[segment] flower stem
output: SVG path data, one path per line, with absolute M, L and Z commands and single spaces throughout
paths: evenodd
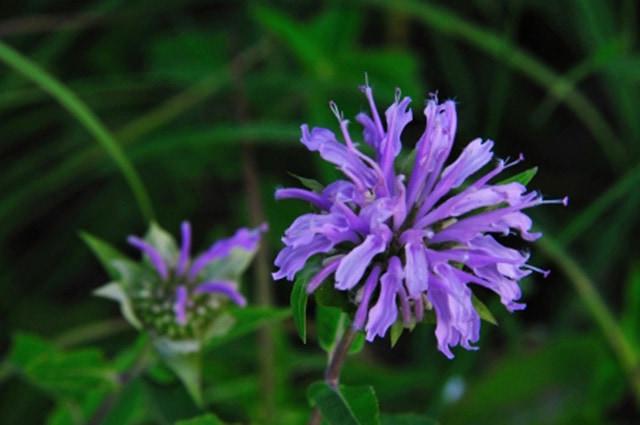
M 102 424 L 117 403 L 120 396 L 128 384 L 139 376 L 148 367 L 152 352 L 152 347 L 148 342 L 143 348 L 134 364 L 127 370 L 117 376 L 117 386 L 116 390 L 104 398 L 101 403 L 94 412 L 92 416 L 87 422 L 88 425 L 97 425 Z
M 329 363 L 325 371 L 325 381 L 328 386 L 337 391 L 338 389 L 342 367 L 347 357 L 350 348 L 358 332 L 353 327 L 349 326 L 342 336 L 335 349 L 331 355 Z M 308 425 L 320 425 L 322 418 L 321 414 L 317 406 L 313 411 Z

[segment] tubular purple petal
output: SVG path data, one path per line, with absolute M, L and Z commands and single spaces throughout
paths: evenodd
M 246 300 L 242 294 L 236 289 L 233 282 L 225 281 L 211 281 L 200 284 L 196 288 L 194 293 L 199 294 L 205 293 L 212 294 L 221 294 L 228 298 L 237 305 L 242 307 L 246 306 Z
M 338 257 L 340 258 L 333 259 L 321 268 L 321 270 L 314 275 L 309 281 L 306 288 L 306 293 L 311 294 L 332 274 L 333 274 L 338 267 L 343 256 Z
M 363 286 L 361 299 L 352 324 L 353 328 L 359 330 L 364 327 L 370 301 L 374 291 L 378 285 L 378 281 L 381 271 L 380 265 L 375 265 L 366 280 Z
M 389 261 L 389 266 L 387 270 L 380 279 L 380 293 L 377 302 L 369 311 L 366 329 L 366 340 L 371 341 L 377 336 L 382 338 L 397 319 L 398 315 L 398 310 L 396 302 L 396 297 L 401 287 L 403 279 L 403 272 L 401 263 L 398 257 L 392 257 Z
M 191 242 L 191 227 L 189 222 L 185 221 L 181 223 L 181 232 L 182 240 L 178 262 L 177 261 L 176 274 L 181 277 L 187 270 L 187 266 L 189 261 Z
M 383 252 L 387 244 L 383 236 L 372 234 L 366 237 L 364 241 L 343 258 L 338 267 L 335 276 L 335 285 L 337 289 L 345 290 L 353 288 L 360 280 L 374 256 L 381 252 Z
M 328 210 L 332 204 L 329 201 L 319 194 L 308 190 L 296 188 L 282 188 L 276 190 L 275 195 L 275 200 L 293 199 L 297 199 L 305 201 L 310 203 L 319 209 Z
M 241 228 L 230 238 L 220 240 L 213 244 L 209 249 L 198 256 L 193 262 L 189 272 L 189 279 L 194 280 L 201 271 L 210 263 L 215 260 L 228 256 L 233 249 L 241 249 L 247 251 L 252 251 L 256 250 L 260 239 L 260 234 L 267 230 L 266 223 L 258 228 L 254 229 Z
M 143 240 L 138 237 L 134 236 L 129 236 L 127 239 L 128 243 L 141 251 L 146 255 L 156 271 L 163 280 L 167 280 L 169 276 L 169 272 L 168 267 L 161 255 L 155 248 Z
M 187 322 L 187 318 L 186 313 L 188 301 L 188 292 L 186 286 L 177 286 L 176 291 L 175 300 L 173 308 L 176 318 L 176 322 L 181 325 L 185 325 Z

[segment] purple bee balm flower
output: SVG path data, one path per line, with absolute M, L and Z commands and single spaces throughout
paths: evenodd
M 266 224 L 257 229 L 240 228 L 231 238 L 219 240 L 208 249 L 193 259 L 190 257 L 192 233 L 190 223 L 185 221 L 181 225 L 182 242 L 179 250 L 175 248 L 173 241 L 163 232 L 155 237 L 151 236 L 144 240 L 135 236 L 130 236 L 127 241 L 142 252 L 147 257 L 159 281 L 153 290 L 162 295 L 168 291 L 172 300 L 170 304 L 175 323 L 184 328 L 190 320 L 209 313 L 212 305 L 216 299 L 227 299 L 239 306 L 246 306 L 246 300 L 237 288 L 236 275 L 246 264 L 257 248 L 260 240 L 260 233 L 266 231 Z M 165 307 L 165 299 L 159 299 L 148 310 L 156 313 Z M 179 328 L 173 332 L 182 335 Z M 137 302 L 145 306 L 149 304 Z
M 534 241 L 542 235 L 531 232 L 532 222 L 523 210 L 549 202 L 567 205 L 567 199 L 548 200 L 517 182 L 505 183 L 495 182 L 495 176 L 524 158 L 508 163 L 500 159 L 490 166 L 494 157 L 492 141 L 477 139 L 469 143 L 457 158 L 450 159 L 457 123 L 454 101 L 440 102 L 433 96 L 425 107 L 426 129 L 415 145 L 412 171 L 405 174 L 398 165 L 401 148 L 401 134 L 412 118 L 409 97 L 402 98 L 398 89 L 394 102 L 385 111 L 384 124 L 375 104 L 371 88 L 366 85 L 362 87 L 372 114 L 361 113 L 355 118 L 363 127 L 363 139 L 373 153 L 370 157 L 360 150 L 349 134 L 348 123 L 332 101 L 329 105 L 339 121 L 342 141 L 330 130 L 303 125 L 301 143 L 343 172 L 346 178 L 332 183 L 319 192 L 295 188 L 277 189 L 275 199 L 299 199 L 310 203 L 318 211 L 299 216 L 286 231 L 283 240 L 285 246 L 276 258 L 274 278 L 292 280 L 312 256 L 325 257 L 323 265 L 306 287 L 310 294 L 333 276 L 335 290 L 352 292 L 357 306 L 353 326 L 366 332 L 367 341 L 383 336 L 397 320 L 408 326 L 423 319 L 426 310 L 433 310 L 436 318 L 436 335 L 439 350 L 449 358 L 453 357 L 450 348 L 458 345 L 472 350 L 479 337 L 480 318 L 472 303 L 472 285 L 482 286 L 495 292 L 509 311 L 523 309 L 518 281 L 533 272 L 548 273 L 527 264 L 528 254 L 503 245 L 504 237 L 514 234 L 527 241 Z

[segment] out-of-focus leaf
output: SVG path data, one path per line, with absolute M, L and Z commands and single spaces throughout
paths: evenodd
M 113 300 L 119 303 L 122 314 L 129 323 L 137 329 L 142 329 L 142 324 L 135 314 L 133 306 L 130 299 L 119 282 L 111 282 L 102 286 L 93 291 L 93 294 L 100 297 Z
M 532 167 L 513 176 L 500 181 L 496 184 L 506 184 L 516 182 L 521 184 L 525 186 L 531 181 L 538 171 L 538 167 Z
M 538 348 L 524 351 L 514 352 L 497 362 L 477 378 L 470 380 L 461 399 L 446 409 L 440 419 L 443 423 L 452 425 L 474 423 L 514 423 L 525 412 L 534 417 L 544 417 L 546 423 L 597 423 L 597 410 L 585 403 L 588 394 L 580 389 L 589 387 L 594 378 L 593 369 L 609 355 L 602 341 L 589 335 L 560 335 Z M 567 422 L 559 422 L 560 417 L 572 419 Z M 549 409 L 549 403 L 553 403 L 554 407 Z
M 309 280 L 317 270 L 317 264 L 313 263 L 306 266 L 298 275 L 294 283 L 290 298 L 290 303 L 293 316 L 293 322 L 303 343 L 306 343 L 307 328 L 306 319 L 308 296 L 306 288 Z
M 371 387 L 340 386 L 338 390 L 333 389 L 323 382 L 316 382 L 309 387 L 307 393 L 312 405 L 316 405 L 321 412 L 323 417 L 332 425 L 376 425 L 380 423 L 378 403 L 373 388 Z
M 316 329 L 318 338 L 318 342 L 322 349 L 329 353 L 333 352 L 338 342 L 344 333 L 349 323 L 347 315 L 337 308 L 318 305 L 316 307 Z
M 225 61 L 225 48 L 228 43 L 223 33 L 215 33 L 191 30 L 184 30 L 165 38 L 158 39 L 151 48 L 151 70 L 153 74 L 172 82 L 191 85 L 195 81 L 202 79 L 221 66 Z
M 169 267 L 173 267 L 178 255 L 178 249 L 174 237 L 156 223 L 152 222 L 146 235 L 144 240 L 154 247 L 160 254 Z
M 296 55 L 309 69 L 322 76 L 330 76 L 335 72 L 330 61 L 326 56 L 317 39 L 311 38 L 305 30 L 305 26 L 299 24 L 284 14 L 271 7 L 261 6 L 257 6 L 252 9 L 253 15 L 265 28 L 274 33 L 288 44 L 291 49 Z
M 84 396 L 86 392 L 97 388 L 108 389 L 113 388 L 116 384 L 115 371 L 106 361 L 100 351 L 96 349 L 87 349 L 68 351 L 62 351 L 40 337 L 24 333 L 17 333 L 14 337 L 12 346 L 9 356 L 9 363 L 33 384 L 41 388 L 56 397 L 71 398 L 79 398 Z
M 424 416 L 411 414 L 407 414 L 387 415 L 383 414 L 381 417 L 381 425 L 438 425 L 438 422 L 435 420 Z
M 223 422 L 217 417 L 210 413 L 205 415 L 190 419 L 182 420 L 176 422 L 175 425 L 223 425 Z
M 202 364 L 201 345 L 196 341 L 188 340 L 179 341 L 175 341 L 160 337 L 153 340 L 154 344 L 163 361 L 172 369 L 181 380 L 194 401 L 199 406 L 203 405 L 201 376 Z
M 305 187 L 315 192 L 319 193 L 323 191 L 324 187 L 321 183 L 314 179 L 307 178 L 297 175 L 293 173 L 289 172 L 290 175 L 298 180 Z
M 629 275 L 626 287 L 626 292 L 624 309 L 622 314 L 621 325 L 627 336 L 629 338 L 638 346 L 640 346 L 640 265 L 636 264 L 632 269 Z
M 94 236 L 87 232 L 81 232 L 80 236 L 95 255 L 108 273 L 112 280 L 116 280 L 120 278 L 120 273 L 114 266 L 114 260 L 127 260 L 127 258 L 119 251 L 111 245 L 103 240 Z
M 472 295 L 472 303 L 474 308 L 479 315 L 481 319 L 486 321 L 492 324 L 497 326 L 498 323 L 495 317 L 491 312 L 487 306 L 478 298 L 474 295 Z
M 247 307 L 243 308 L 232 309 L 231 313 L 235 321 L 232 327 L 224 334 L 211 338 L 206 344 L 206 349 L 213 349 L 256 330 L 263 326 L 273 322 L 283 320 L 289 317 L 291 313 L 288 309 L 283 309 L 263 307 Z
M 353 355 L 359 353 L 364 347 L 366 343 L 365 336 L 364 332 L 358 332 L 355 336 L 353 341 L 350 347 L 349 348 L 348 354 Z

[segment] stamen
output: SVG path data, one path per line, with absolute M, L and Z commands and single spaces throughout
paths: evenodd
M 538 204 L 561 204 L 566 207 L 567 205 L 568 207 L 569 200 L 568 196 L 566 196 L 561 199 L 541 199 Z
M 329 100 L 329 105 L 330 109 L 334 115 L 335 115 L 338 120 L 338 121 L 342 121 L 343 117 L 343 116 L 338 107 L 336 103 L 332 100 L 330 102 Z
M 546 270 L 538 268 L 539 267 L 532 266 L 528 264 L 524 264 L 526 265 L 521 266 L 532 271 L 542 274 L 544 278 L 547 278 L 551 272 L 550 270 Z
M 398 87 L 396 87 L 394 96 L 395 98 L 395 102 L 398 103 L 400 101 L 402 93 L 401 94 L 401 89 Z

